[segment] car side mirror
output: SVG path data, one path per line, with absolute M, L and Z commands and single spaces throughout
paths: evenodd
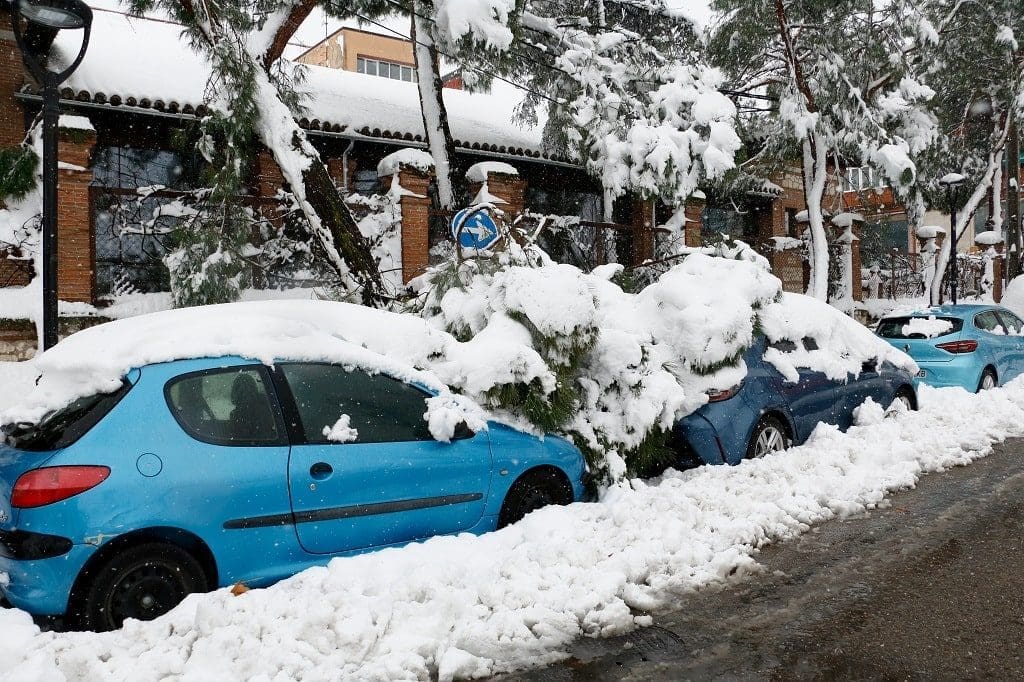
M 474 437 L 475 433 L 468 425 L 465 421 L 460 421 L 455 427 L 451 440 L 453 441 L 467 439 Z

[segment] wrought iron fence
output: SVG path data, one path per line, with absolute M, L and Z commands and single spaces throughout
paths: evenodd
M 922 254 L 893 250 L 885 261 L 872 268 L 870 275 L 863 281 L 867 298 L 885 298 L 894 299 L 923 297 L 926 293 L 926 261 Z M 970 254 L 957 254 L 958 286 L 958 297 L 971 297 L 980 295 L 985 292 L 984 280 L 986 265 L 985 256 Z M 942 282 L 943 300 L 948 299 L 951 293 L 950 280 L 951 271 L 948 267 Z

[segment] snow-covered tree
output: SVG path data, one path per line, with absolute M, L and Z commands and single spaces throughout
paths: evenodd
M 810 231 L 810 281 L 807 293 L 822 300 L 828 296 L 828 241 L 822 204 L 828 190 L 830 169 L 842 162 L 877 167 L 899 192 L 912 185 L 916 176 L 914 157 L 922 152 L 935 136 L 934 123 L 925 106 L 934 93 L 917 77 L 919 48 L 936 41 L 935 31 L 910 0 L 804 0 L 796 3 L 779 0 L 715 0 L 713 7 L 722 14 L 710 37 L 711 60 L 724 68 L 735 91 L 772 95 L 778 102 L 776 113 L 760 117 L 763 157 L 785 160 L 800 158 Z
M 550 148 L 579 159 L 601 182 L 605 192 L 605 219 L 610 220 L 613 199 L 630 193 L 659 198 L 679 209 L 676 222 L 682 224 L 681 206 L 703 180 L 717 178 L 734 166 L 734 154 L 741 145 L 734 129 L 735 105 L 719 91 L 722 75 L 705 64 L 693 23 L 660 0 L 646 0 L 639 2 L 531 0 L 521 17 L 518 47 L 531 91 L 521 114 L 529 121 L 540 107 L 546 108 L 545 142 Z
M 962 235 L 982 204 L 993 192 L 999 197 L 1006 162 L 1005 154 L 1013 113 L 1020 119 L 1024 114 L 1024 12 L 1018 0 L 987 0 L 983 3 L 943 0 L 929 4 L 929 23 L 934 26 L 935 41 L 923 52 L 928 76 L 937 93 L 933 104 L 942 132 L 922 158 L 922 181 L 917 189 L 923 204 L 945 211 L 950 209 L 945 191 L 938 181 L 952 174 L 962 176 L 965 182 L 958 190 L 957 222 L 953 234 Z M 937 256 L 934 277 L 928 284 L 931 301 L 938 304 L 942 295 L 942 283 L 951 253 L 951 239 L 945 239 Z M 1002 230 L 1001 202 L 997 200 L 992 203 L 991 228 Z
M 381 301 L 381 279 L 369 247 L 320 158 L 294 117 L 301 100 L 295 88 L 299 73 L 280 59 L 286 42 L 317 3 L 311 0 L 211 0 L 197 3 L 192 0 L 130 0 L 132 10 L 141 13 L 159 7 L 185 26 L 185 32 L 195 48 L 206 55 L 212 67 L 206 98 L 209 109 L 222 115 L 239 139 L 247 137 L 260 140 L 275 158 L 315 238 L 320 252 L 346 290 L 372 306 Z M 244 163 L 246 150 L 238 148 L 232 157 L 236 163 Z

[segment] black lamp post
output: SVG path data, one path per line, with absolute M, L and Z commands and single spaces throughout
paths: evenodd
M 12 28 L 25 65 L 43 88 L 43 150 L 42 169 L 43 191 L 43 348 L 47 349 L 58 343 L 57 249 L 57 128 L 59 116 L 59 87 L 78 66 L 84 57 L 88 44 L 92 21 L 92 11 L 82 0 L 11 0 Z M 69 66 L 60 72 L 48 70 L 45 56 L 39 48 L 41 42 L 48 46 L 57 32 L 64 29 L 84 31 L 81 47 L 77 56 Z M 27 22 L 27 36 L 22 30 L 21 19 Z
M 957 246 L 959 234 L 957 230 L 957 213 L 956 206 L 957 190 L 965 181 L 964 177 L 958 174 L 949 174 L 939 180 L 939 184 L 944 187 L 946 191 L 951 213 L 950 252 L 951 253 L 950 262 L 951 296 L 952 304 L 957 304 L 958 271 L 957 266 Z

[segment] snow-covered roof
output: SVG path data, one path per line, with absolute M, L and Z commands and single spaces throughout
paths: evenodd
M 114 107 L 139 109 L 186 116 L 204 113 L 203 97 L 210 66 L 204 57 L 193 50 L 182 36 L 182 27 L 172 22 L 148 18 L 134 18 L 108 11 L 95 13 L 92 35 L 85 60 L 62 87 L 62 98 Z M 306 66 L 306 115 L 299 120 L 309 131 L 388 139 L 407 144 L 423 143 L 424 131 L 416 84 L 323 67 Z M 515 109 L 524 97 L 522 91 L 499 80 L 487 94 L 448 89 L 444 92 L 451 130 L 457 146 L 474 151 L 560 161 L 567 160 L 543 153 L 541 134 L 544 121 L 533 127 L 522 127 L 513 121 Z M 59 33 L 55 45 L 65 55 L 77 54 L 80 37 L 73 30 Z

